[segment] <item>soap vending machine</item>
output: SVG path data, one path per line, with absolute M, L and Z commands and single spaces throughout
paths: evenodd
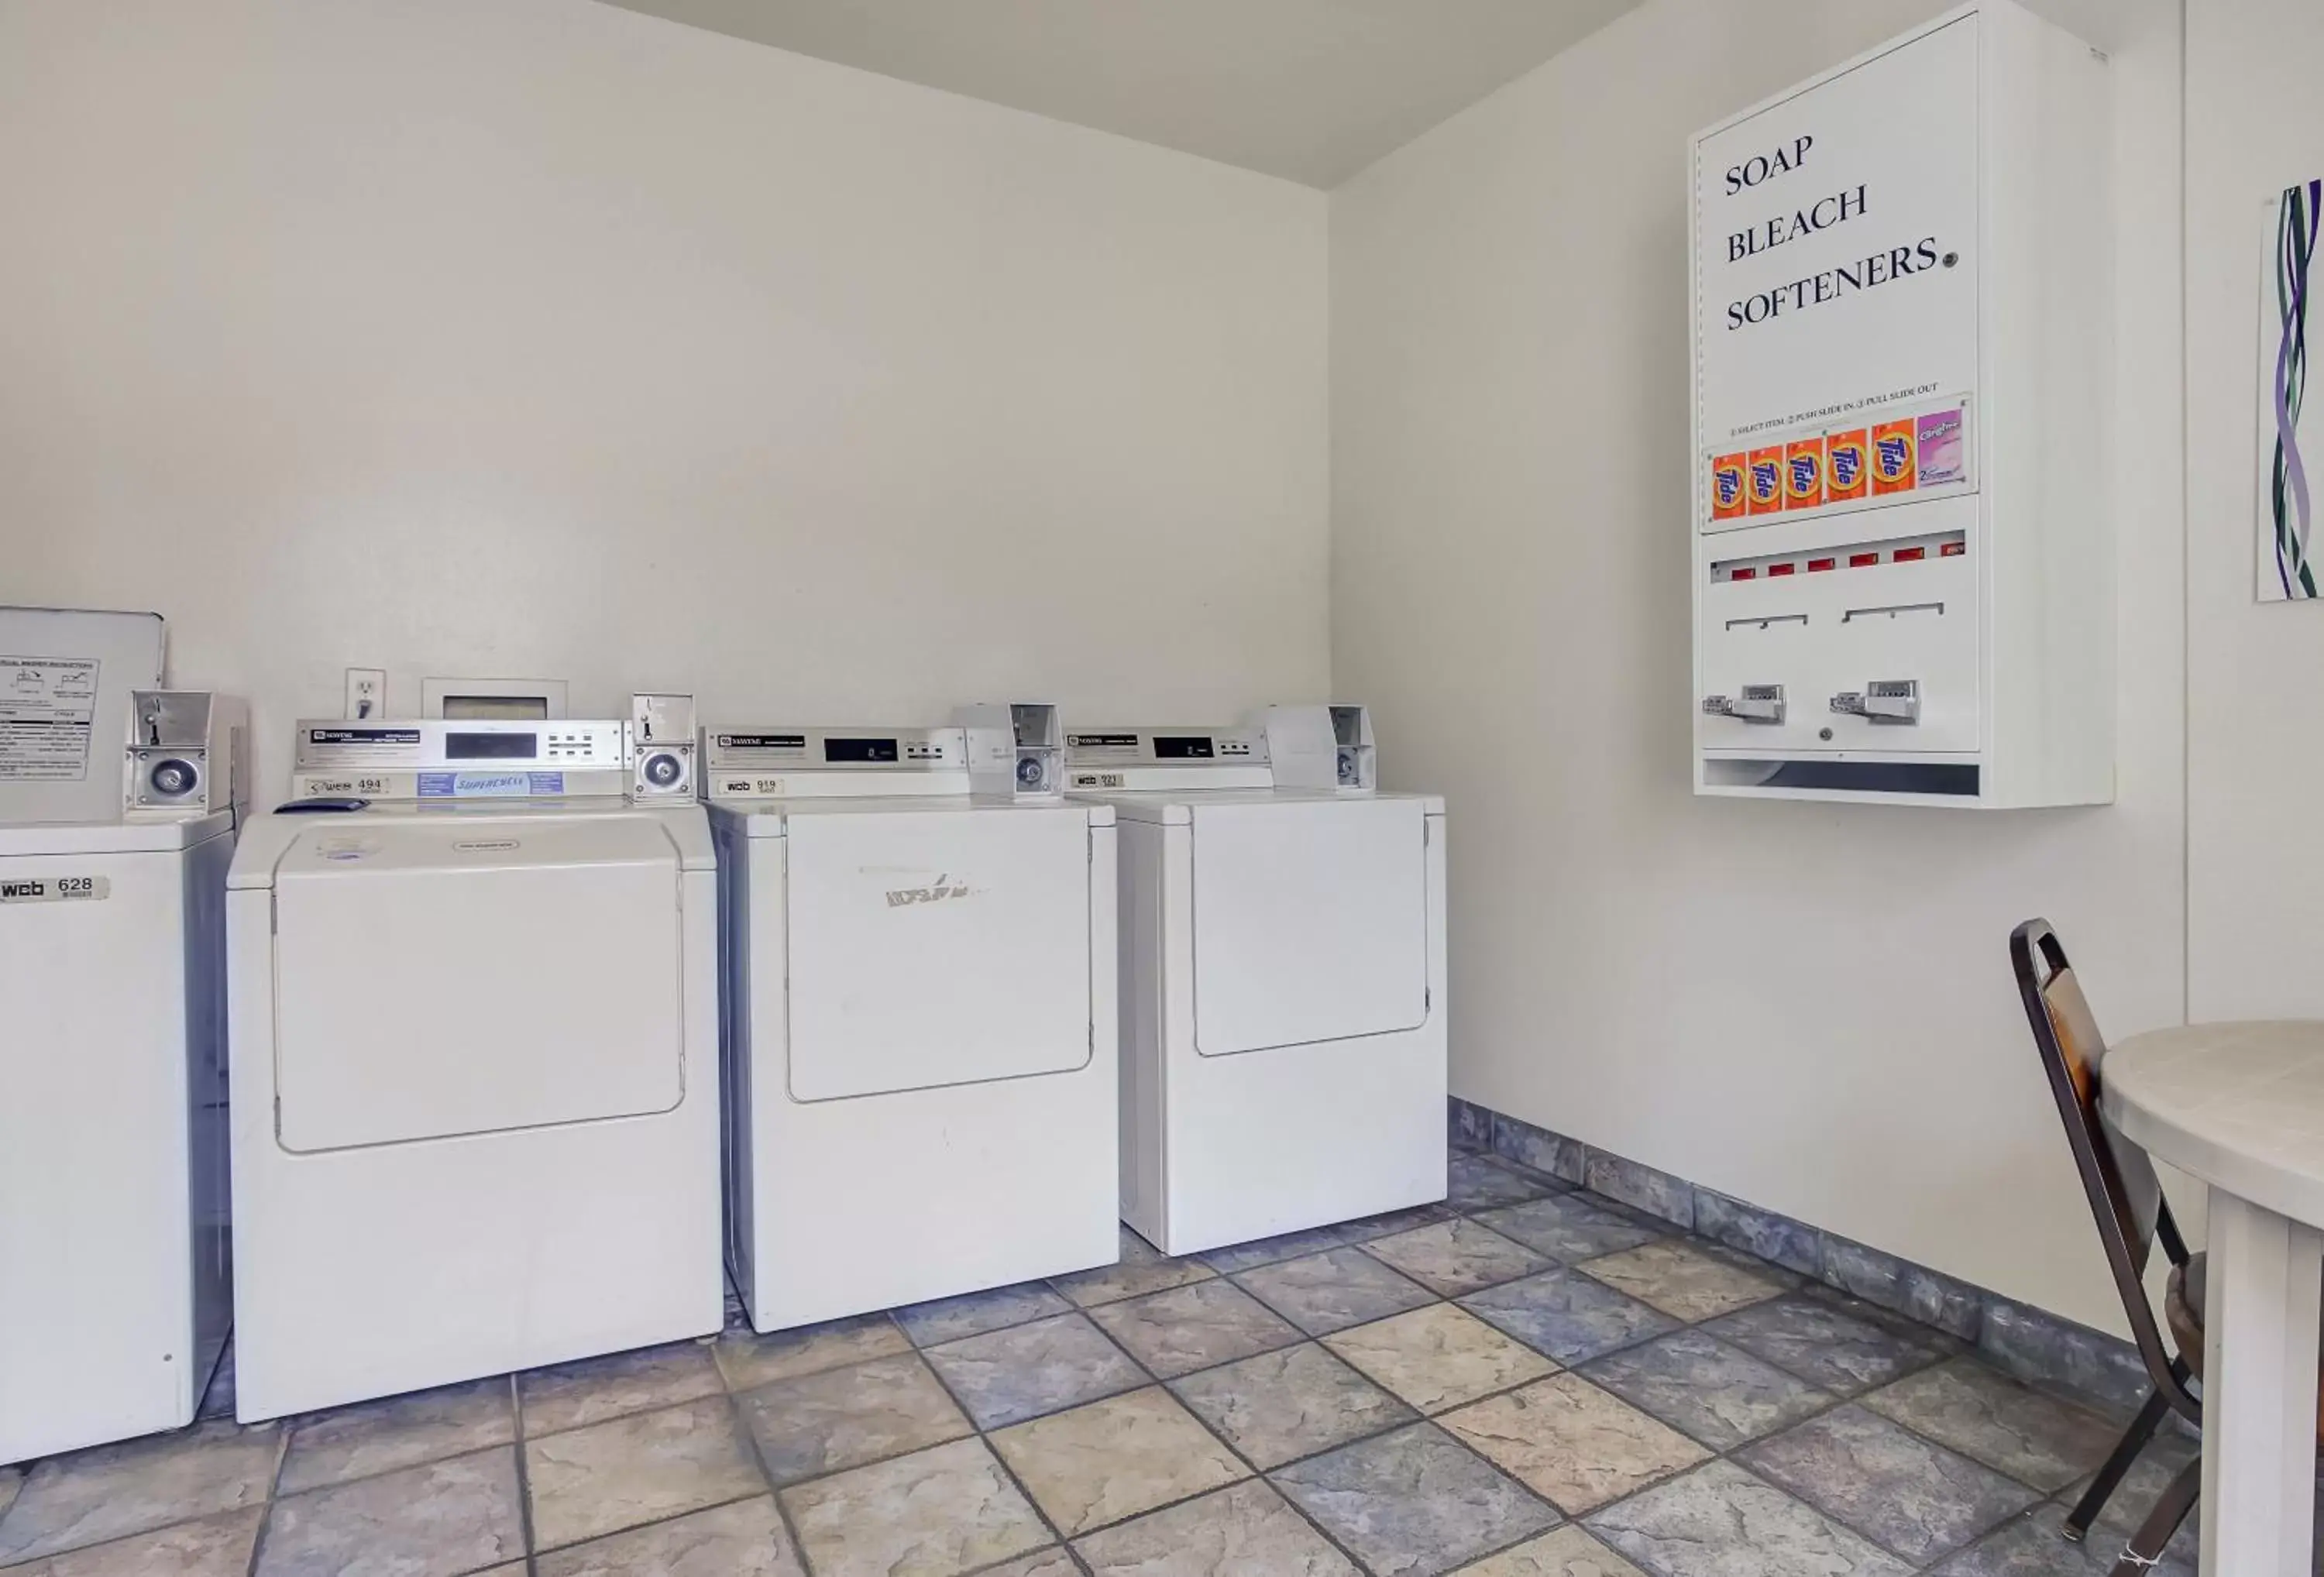
M 1695 687 L 1692 700 L 1697 792 L 1991 807 L 2104 802 L 2113 797 L 2115 611 L 2109 496 L 2112 290 L 2108 70 L 2102 56 L 2006 0 L 1979 0 L 1697 136 L 1692 148 Z

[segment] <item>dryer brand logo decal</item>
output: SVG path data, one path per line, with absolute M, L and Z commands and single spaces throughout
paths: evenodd
M 314 744 L 394 745 L 416 745 L 421 742 L 421 731 L 407 728 L 316 728 L 309 730 L 309 741 Z
M 28 903 L 104 899 L 109 895 L 109 879 L 102 876 L 61 876 L 54 877 L 0 880 L 0 903 Z
M 889 890 L 885 895 L 888 906 L 892 908 L 971 897 L 972 890 L 964 883 L 954 883 L 947 874 L 941 874 L 928 886 Z
M 417 773 L 417 788 L 420 798 L 514 798 L 554 796 L 565 793 L 565 774 L 561 771 L 508 771 L 443 770 Z

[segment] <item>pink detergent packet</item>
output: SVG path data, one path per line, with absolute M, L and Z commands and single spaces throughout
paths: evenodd
M 1918 420 L 1917 441 L 1919 471 L 1918 484 L 1922 488 L 1959 483 L 1966 479 L 1965 423 L 1962 409 L 1955 409 L 1922 415 Z

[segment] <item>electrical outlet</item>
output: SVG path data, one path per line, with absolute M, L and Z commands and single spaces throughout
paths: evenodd
M 351 668 L 346 670 L 345 715 L 350 720 L 379 717 L 384 712 L 385 672 L 381 669 Z

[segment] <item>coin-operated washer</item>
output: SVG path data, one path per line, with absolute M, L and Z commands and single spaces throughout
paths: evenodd
M 637 738 L 647 697 L 632 719 L 489 718 L 300 723 L 290 803 L 250 824 L 231 872 L 228 913 L 233 1047 L 238 1416 L 246 1421 L 707 1333 L 720 1327 L 715 867 L 707 819 L 684 783 L 635 792 L 659 777 Z M 690 733 L 690 720 L 662 713 L 655 725 Z
M 1435 796 L 1379 793 L 1370 717 L 1362 707 L 1272 707 L 1246 728 L 1075 730 L 1067 734 L 1067 792 L 1111 806 L 1120 820 L 1122 1063 L 1122 1219 L 1164 1251 L 1178 1255 L 1442 1199 L 1447 1194 L 1443 1120 L 1446 1090 L 1444 803 Z
M 1108 808 L 1064 801 L 1054 707 L 979 710 L 968 726 L 895 730 L 722 724 L 705 729 L 702 764 L 720 859 L 725 954 L 729 1262 L 755 1329 L 764 1332 L 1111 1263 L 1118 1257 L 1114 829 Z
M 157 616 L 0 608 L 0 991 L 7 1025 L 0 1036 L 0 1464 L 172 1428 L 191 1421 L 224 1346 L 232 1314 L 226 1148 L 224 897 L 244 779 L 246 715 L 239 704 L 205 693 L 160 690 L 164 632 Z

